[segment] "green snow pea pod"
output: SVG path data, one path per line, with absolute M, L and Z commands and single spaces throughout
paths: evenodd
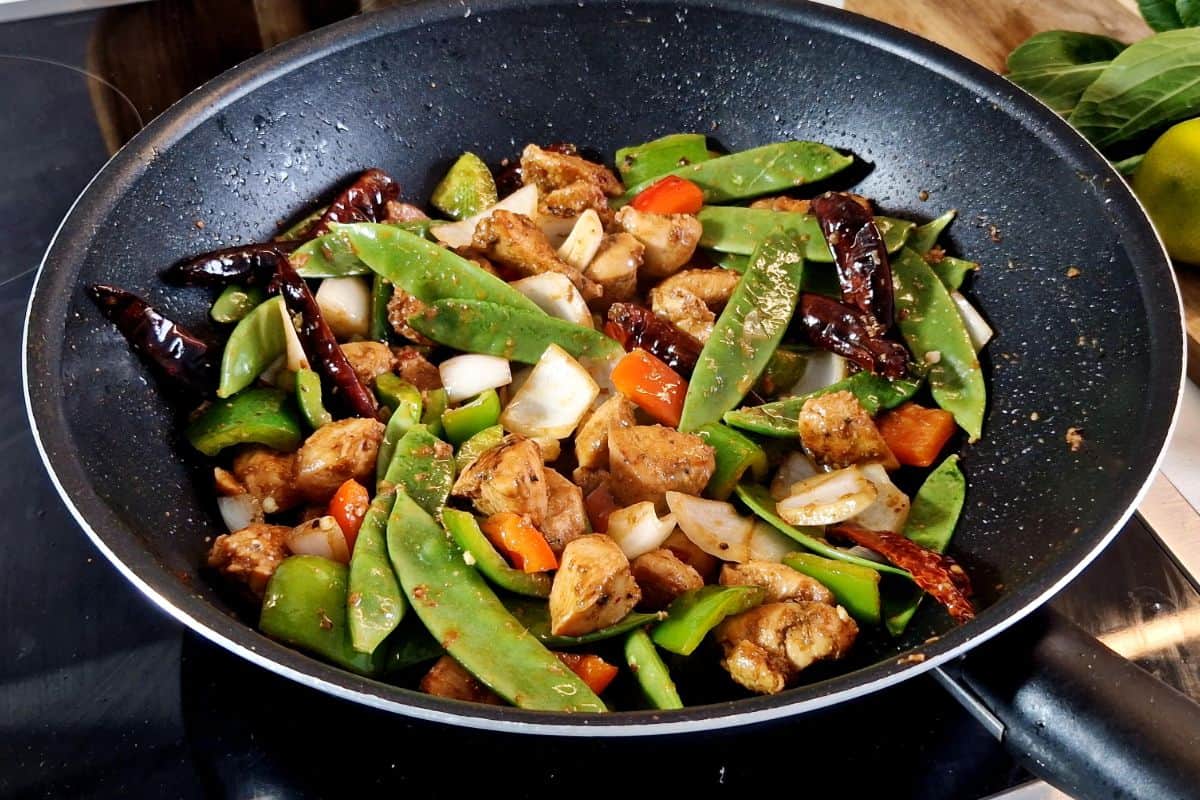
M 785 398 L 765 404 L 737 409 L 724 414 L 724 421 L 731 426 L 765 436 L 780 438 L 797 438 L 799 414 L 803 406 L 809 399 L 823 395 L 844 390 L 854 394 L 866 411 L 873 416 L 883 409 L 893 408 L 905 402 L 915 395 L 922 382 L 920 378 L 907 377 L 893 381 L 867 372 L 859 372 L 845 379 L 808 394 Z
M 445 654 L 445 650 L 429 633 L 420 620 L 408 615 L 398 629 L 386 642 L 387 658 L 383 671 L 384 676 L 391 677 L 413 666 L 433 661 Z
M 501 425 L 493 425 L 473 435 L 459 446 L 455 457 L 456 467 L 460 473 L 481 454 L 487 450 L 500 444 L 505 436 Z
M 957 423 L 967 432 L 970 441 L 977 441 L 981 434 L 987 394 L 981 367 L 960 313 L 945 287 L 930 267 L 916 252 L 906 248 L 892 263 L 897 327 L 917 362 L 930 364 L 927 377 L 932 395 L 939 406 L 953 414 Z
M 352 229 L 360 225 L 369 225 L 379 228 L 404 231 L 420 240 L 426 238 L 433 220 L 419 220 L 399 223 L 330 223 L 330 232 L 304 243 L 289 255 L 289 261 L 301 276 L 310 279 L 371 274 L 372 269 L 359 255 Z
M 767 457 L 762 448 L 752 440 L 735 430 L 719 423 L 709 423 L 699 427 L 695 433 L 714 449 L 716 466 L 705 491 L 706 496 L 721 500 L 727 499 L 747 471 L 751 473 L 756 481 L 766 480 L 768 469 Z
M 704 228 L 699 246 L 720 252 L 738 255 L 750 255 L 766 236 L 777 231 L 784 231 L 803 241 L 805 258 L 816 263 L 832 263 L 833 257 L 826 243 L 816 218 L 808 214 L 731 206 L 706 206 L 696 215 Z M 912 222 L 884 217 L 874 217 L 889 253 L 896 252 L 902 247 L 915 226 Z
M 382 480 L 390 467 L 397 445 L 412 427 L 419 423 L 422 410 L 422 400 L 419 390 L 401 379 L 395 381 L 388 381 L 384 396 L 390 396 L 396 403 L 386 424 L 383 438 L 378 452 L 376 468 L 376 480 Z
M 760 245 L 703 347 L 699 356 L 687 389 L 679 427 L 679 431 L 692 431 L 707 423 L 719 421 L 724 413 L 734 408 L 754 385 L 783 337 L 796 306 L 804 270 L 803 243 L 785 234 L 771 234 Z
M 260 304 L 240 320 L 231 333 L 223 351 L 217 395 L 222 398 L 227 398 L 252 384 L 258 377 L 275 359 L 284 354 L 286 347 L 285 331 L 283 327 L 285 314 L 282 297 L 276 296 Z
M 944 552 L 950 541 L 965 501 L 966 481 L 958 465 L 959 457 L 952 454 L 931 472 L 913 499 L 904 535 L 922 546 L 939 553 Z M 885 625 L 894 636 L 901 635 L 915 612 L 923 596 L 923 592 L 915 587 L 897 587 L 897 591 L 884 596 Z
M 744 274 L 749 264 L 750 259 L 749 255 L 723 252 L 715 250 L 708 250 L 705 254 L 712 262 L 714 265 L 737 272 L 740 274 Z
M 958 291 L 967 276 L 981 267 L 978 263 L 943 255 L 939 260 L 926 260 L 930 267 L 949 291 Z
M 499 397 L 495 389 L 489 389 L 456 408 L 446 410 L 440 415 L 445 437 L 454 445 L 460 445 L 482 430 L 496 425 L 499 421 L 501 406 Z
M 373 340 L 386 342 L 391 331 L 391 327 L 388 317 L 388 305 L 393 295 L 393 288 L 390 282 L 381 276 L 376 274 L 372 276 L 371 305 L 369 336 Z
M 624 650 L 627 664 L 634 675 L 644 697 L 653 708 L 662 710 L 679 709 L 684 707 L 667 667 L 657 650 L 650 636 L 642 629 L 635 629 L 626 640 Z
M 406 602 L 388 559 L 386 536 L 386 526 L 394 501 L 394 493 L 386 492 L 377 495 L 372 502 L 358 532 L 351 558 L 348 576 L 347 615 L 353 649 L 363 653 L 373 653 L 403 619 L 406 609 Z
M 463 554 L 446 532 L 400 487 L 387 527 L 388 552 L 395 572 L 412 608 L 435 640 L 480 681 L 507 700 L 523 708 L 554 711 L 599 712 L 607 710 L 602 701 L 509 613 L 481 575 L 464 561 Z
M 259 628 L 269 636 L 319 656 L 339 666 L 367 676 L 377 675 L 383 667 L 384 655 L 382 651 L 371 654 L 358 652 L 352 646 L 346 617 L 348 570 L 346 566 L 318 556 L 300 555 L 287 558 L 278 567 L 267 584 L 259 621 Z
M 407 432 L 397 445 L 384 479 L 385 485 L 402 487 L 410 498 L 429 514 L 439 517 L 453 484 L 455 473 L 452 448 L 432 434 L 425 425 L 416 425 Z
M 496 204 L 498 198 L 496 185 L 490 170 L 480 158 L 471 152 L 465 152 L 455 162 L 433 191 L 430 201 L 432 205 L 454 220 L 460 220 L 474 215 Z
M 409 321 L 414 329 L 434 341 L 465 352 L 493 355 L 528 364 L 535 364 L 548 346 L 555 342 L 576 358 L 593 357 L 603 360 L 623 354 L 621 345 L 601 332 L 552 317 L 539 310 L 535 313 L 487 301 L 447 299 L 433 302 L 424 313 L 412 317 Z
M 709 632 L 728 617 L 744 612 L 761 604 L 765 597 L 764 588 L 755 586 L 723 586 L 711 585 L 689 591 L 675 599 L 667 609 L 668 618 L 651 629 L 650 637 L 656 645 L 667 651 L 686 656 L 691 655 Z
M 286 394 L 280 390 L 268 388 L 248 389 L 230 398 L 217 400 L 186 427 L 185 436 L 195 449 L 206 455 L 214 456 L 226 447 L 250 443 L 261 444 L 283 452 L 293 451 L 300 445 L 303 435 L 297 415 Z
M 213 304 L 210 310 L 210 316 L 216 322 L 229 324 L 238 322 L 264 301 L 266 296 L 263 290 L 258 287 L 243 287 L 235 285 L 225 287 Z
M 874 625 L 879 623 L 881 617 L 880 574 L 877 570 L 855 564 L 824 558 L 808 553 L 790 553 L 781 560 L 784 564 L 819 581 L 833 593 L 838 603 L 844 607 L 850 615 L 858 621 Z
M 312 226 L 318 222 L 328 208 L 327 206 L 323 206 L 300 219 L 277 236 L 275 240 L 282 241 L 292 241 L 298 239 L 303 238 Z
M 871 569 L 880 572 L 886 572 L 908 578 L 912 577 L 908 572 L 893 565 L 880 563 L 848 553 L 829 544 L 823 537 L 823 529 L 819 527 L 794 527 L 775 514 L 776 503 L 766 488 L 759 485 L 742 483 L 735 490 L 738 497 L 753 513 L 772 526 L 810 551 L 826 558 Z
M 772 355 L 755 386 L 755 392 L 763 396 L 777 396 L 796 384 L 804 376 L 811 351 L 781 346 Z
M 551 647 L 568 647 L 584 645 L 617 637 L 661 619 L 660 613 L 651 613 L 633 612 L 612 625 L 578 636 L 555 635 L 551 633 L 551 623 L 548 603 L 518 598 L 506 598 L 505 605 L 517 620 L 544 645 Z
M 300 369 L 295 376 L 295 387 L 297 404 L 306 422 L 314 430 L 332 422 L 332 416 L 323 405 L 322 396 L 322 388 L 320 378 L 315 372 L 309 369 Z
M 530 597 L 548 598 L 551 587 L 551 579 L 546 573 L 529 573 L 512 568 L 481 531 L 474 516 L 467 512 L 447 508 L 442 511 L 442 523 L 469 560 L 491 583 L 507 591 Z
M 844 169 L 853 163 L 853 157 L 844 155 L 824 144 L 806 141 L 789 141 L 765 145 L 673 169 L 666 174 L 684 178 L 698 185 L 703 192 L 706 203 L 724 203 L 792 189 L 824 179 Z M 618 199 L 617 206 L 628 203 L 653 180 L 632 187 Z
M 919 225 L 913 230 L 907 246 L 923 255 L 929 252 L 937 243 L 938 238 L 948 225 L 953 221 L 957 214 L 957 210 L 951 209 L 940 216 L 926 223 Z
M 624 183 L 631 186 L 652 182 L 678 168 L 712 159 L 705 135 L 692 133 L 679 133 L 665 136 L 643 144 L 622 148 L 616 151 L 614 162 Z
M 440 388 L 425 392 L 425 409 L 420 422 L 427 427 L 434 436 L 442 436 L 444 432 L 441 417 L 448 406 L 448 395 L 445 389 Z

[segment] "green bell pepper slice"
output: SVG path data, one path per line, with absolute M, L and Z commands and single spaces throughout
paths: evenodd
M 498 199 L 496 184 L 489 168 L 479 157 L 470 152 L 465 152 L 455 162 L 432 192 L 430 201 L 433 206 L 447 215 L 450 219 L 459 220 L 472 216 L 496 204 Z
M 383 480 L 383 486 L 400 486 L 424 510 L 436 518 L 440 516 L 454 482 L 455 470 L 451 447 L 432 434 L 424 424 L 418 424 L 411 428 L 398 443 Z
M 455 445 L 460 445 L 481 431 L 498 424 L 501 412 L 501 405 L 499 397 L 495 389 L 488 389 L 469 401 L 453 409 L 448 409 L 442 413 L 441 418 L 445 438 Z
M 440 437 L 444 434 L 441 417 L 449 405 L 447 392 L 443 388 L 425 391 L 425 409 L 421 418 L 421 423 L 426 426 L 433 435 Z
M 457 469 L 460 473 L 484 452 L 500 444 L 505 436 L 502 425 L 493 425 L 475 434 L 460 445 L 456 453 L 455 460 Z
M 705 135 L 693 133 L 680 133 L 668 135 L 642 144 L 617 149 L 614 161 L 623 182 L 627 185 L 634 186 L 650 183 L 681 167 L 706 161 L 712 159 Z
M 376 377 L 374 385 L 375 393 L 380 403 L 388 408 L 393 412 L 401 406 L 412 402 L 412 393 L 416 388 L 394 373 L 388 372 Z
M 295 376 L 295 388 L 297 404 L 306 423 L 314 430 L 332 422 L 332 415 L 323 405 L 321 380 L 319 375 L 310 369 L 300 369 Z
M 685 656 L 691 655 L 710 631 L 728 617 L 744 612 L 761 604 L 765 597 L 765 589 L 757 586 L 722 586 L 710 585 L 687 592 L 675 599 L 667 609 L 668 618 L 651 629 L 650 637 L 657 646 L 670 652 Z
M 285 313 L 282 297 L 276 296 L 261 303 L 239 321 L 231 333 L 223 352 L 219 375 L 218 398 L 227 398 L 251 385 L 260 374 L 287 350 L 284 326 Z
M 380 673 L 385 659 L 381 650 L 373 654 L 360 653 L 352 647 L 346 616 L 348 573 L 346 566 L 318 556 L 299 555 L 286 558 L 278 567 L 268 582 L 260 615 L 259 628 L 268 636 L 311 653 L 342 667 L 363 675 L 372 676 Z
M 391 327 L 388 317 L 388 305 L 393 295 L 393 287 L 391 283 L 378 274 L 372 276 L 372 283 L 370 305 L 369 337 L 373 340 L 387 342 L 391 331 Z
M 643 629 L 635 629 L 626 639 L 624 650 L 626 662 L 634 676 L 644 698 L 653 708 L 661 710 L 680 709 L 684 707 L 668 669 L 651 638 Z
M 698 428 L 695 433 L 714 449 L 716 467 L 705 490 L 707 496 L 720 500 L 726 500 L 748 470 L 756 481 L 765 481 L 768 471 L 767 455 L 759 445 L 738 431 L 718 423 L 709 423 Z
M 407 605 L 388 559 L 386 537 L 386 526 L 394 501 L 394 494 L 386 492 L 375 497 L 362 521 L 352 552 L 348 573 L 347 616 L 352 647 L 358 652 L 373 653 L 398 625 L 404 617 Z
M 732 206 L 706 206 L 696 215 L 703 227 L 700 246 L 712 250 L 735 255 L 750 255 L 764 238 L 773 233 L 783 231 L 804 242 L 804 257 L 815 263 L 833 263 L 833 257 L 815 217 L 809 214 Z M 874 217 L 889 253 L 897 252 L 904 245 L 915 226 L 913 222 L 885 217 Z M 721 265 L 734 268 L 728 264 Z
M 621 636 L 633 630 L 662 619 L 660 613 L 642 612 L 631 612 L 614 624 L 579 636 L 558 635 L 551 633 L 551 620 L 547 603 L 514 597 L 505 599 L 505 605 L 517 620 L 542 643 L 549 647 L 571 647 L 589 644 Z
M 385 381 L 385 389 L 380 393 L 384 403 L 388 404 L 389 399 L 396 403 L 386 424 L 384 435 L 381 441 L 376 464 L 376 481 L 382 480 L 390 467 L 398 442 L 421 420 L 422 400 L 419 390 L 401 379 Z M 387 376 L 380 376 L 381 380 Z
M 913 231 L 907 245 L 921 255 L 928 253 L 937 243 L 938 238 L 945 229 L 957 216 L 957 210 L 951 209 L 938 217 L 926 223 L 917 226 Z
M 880 574 L 877 570 L 855 564 L 825 558 L 809 553 L 790 553 L 781 560 L 784 564 L 822 583 L 833 593 L 838 603 L 844 607 L 850 615 L 860 622 L 877 625 L 881 620 Z
M 491 583 L 504 590 L 528 597 L 549 598 L 552 579 L 545 573 L 532 574 L 512 568 L 481 531 L 474 516 L 468 512 L 446 508 L 442 513 L 442 523 L 469 560 Z
M 210 310 L 210 317 L 218 323 L 229 324 L 238 322 L 266 299 L 265 292 L 260 288 L 231 285 L 225 287 L 213 304 Z
M 967 276 L 981 268 L 978 263 L 948 256 L 944 256 L 937 260 L 927 259 L 927 263 L 945 286 L 948 291 L 952 292 L 960 289 Z
M 297 415 L 286 394 L 280 390 L 268 388 L 248 389 L 230 398 L 217 400 L 186 427 L 185 436 L 194 448 L 208 456 L 215 456 L 226 447 L 242 444 L 261 444 L 283 452 L 293 452 L 301 443 L 303 435 Z

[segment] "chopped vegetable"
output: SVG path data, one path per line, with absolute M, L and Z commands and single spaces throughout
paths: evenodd
M 877 493 L 876 500 L 864 510 L 851 517 L 850 521 L 863 527 L 874 530 L 903 531 L 910 509 L 909 497 L 893 484 L 884 466 L 878 463 L 864 463 L 859 466 L 861 473 L 874 487 Z
M 850 377 L 849 362 L 844 358 L 827 350 L 814 350 L 805 355 L 803 374 L 790 387 L 789 394 L 795 396 L 811 394 L 846 380 Z
M 392 328 L 388 318 L 388 305 L 394 295 L 394 288 L 390 282 L 378 274 L 372 275 L 370 305 L 370 318 L 368 338 L 374 341 L 387 341 Z
M 320 378 L 316 373 L 309 369 L 301 369 L 296 373 L 295 382 L 297 404 L 306 423 L 314 430 L 333 421 L 332 415 L 325 409 L 322 400 L 322 388 Z
M 442 513 L 444 526 L 464 553 L 464 558 L 469 554 L 473 564 L 485 578 L 498 587 L 510 592 L 531 597 L 546 598 L 550 595 L 551 579 L 546 573 L 530 573 L 510 566 L 482 532 L 476 520 L 470 513 L 447 508 Z
M 460 444 L 455 459 L 457 469 L 460 473 L 483 452 L 502 443 L 504 436 L 504 431 L 502 426 L 498 424 L 481 430 Z
M 709 160 L 711 157 L 704 134 L 681 133 L 668 135 L 644 144 L 617 149 L 614 160 L 623 181 L 628 185 L 638 185 L 652 181 L 671 171 L 681 167 Z
M 768 467 L 767 458 L 763 449 L 747 437 L 735 430 L 719 423 L 709 423 L 700 427 L 696 432 L 714 450 L 716 468 L 705 490 L 708 496 L 720 500 L 728 498 L 748 470 L 758 482 L 766 479 Z
M 675 600 L 667 610 L 667 619 L 652 628 L 650 636 L 654 644 L 670 652 L 686 656 L 692 654 L 710 631 L 726 618 L 743 612 L 762 604 L 766 592 L 758 586 L 719 586 L 711 585 L 686 593 Z
M 388 559 L 386 539 L 386 526 L 394 501 L 394 495 L 389 492 L 378 494 L 371 504 L 358 530 L 357 540 L 353 544 L 348 576 L 347 615 L 353 649 L 365 653 L 373 653 L 400 623 L 408 606 Z
M 520 214 L 532 219 L 536 218 L 539 198 L 537 187 L 533 185 L 527 185 L 517 190 L 500 201 L 457 222 L 450 224 L 437 225 L 431 228 L 431 232 L 435 239 L 451 248 L 465 247 L 470 245 L 478 223 L 485 219 L 498 209 Z
M 794 525 L 816 526 L 832 524 L 848 519 L 866 510 L 876 500 L 877 491 L 874 485 L 865 477 L 857 466 L 851 466 L 846 468 L 818 474 L 803 480 L 792 486 L 788 496 L 778 502 L 777 512 L 781 518 Z
M 666 492 L 667 505 L 675 516 L 677 524 L 689 540 L 707 553 L 725 561 L 743 563 L 750 560 L 779 561 L 783 555 L 794 549 L 788 539 L 752 517 L 745 517 L 737 513 L 733 505 L 725 502 L 705 499 L 677 492 Z
M 448 403 L 458 403 L 487 391 L 508 385 L 512 380 L 510 364 L 506 359 L 491 355 L 468 354 L 448 358 L 439 365 L 439 373 L 443 387 L 446 391 Z
M 561 661 L 573 672 L 594 692 L 598 694 L 604 691 L 619 674 L 619 669 L 614 665 L 610 664 L 597 655 L 565 652 L 555 653 Z
M 500 420 L 506 429 L 533 438 L 547 437 L 559 440 L 572 434 L 599 394 L 599 387 L 588 372 L 567 351 L 555 344 L 550 344 L 544 351 L 528 377 L 515 394 L 500 416 Z
M 611 511 L 607 516 L 605 531 L 620 547 L 628 559 L 632 560 L 638 556 L 659 548 L 674 530 L 676 522 L 673 514 L 669 514 L 659 519 L 653 502 L 643 501 L 627 507 Z
M 954 416 L 949 412 L 939 409 L 929 409 L 910 402 L 881 415 L 877 422 L 878 429 L 899 462 L 903 465 L 925 467 L 931 466 L 955 432 Z
M 262 522 L 263 516 L 263 510 L 259 501 L 247 492 L 231 496 L 222 496 L 217 498 L 217 506 L 222 519 L 230 533 L 240 531 L 255 522 Z
M 922 224 L 914 228 L 906 246 L 925 256 L 936 244 L 941 234 L 957 215 L 957 211 L 952 209 L 927 223 Z
M 540 573 L 556 569 L 558 565 L 557 559 L 542 533 L 524 516 L 510 512 L 500 512 L 485 519 L 480 527 L 495 547 L 500 550 L 515 567 L 527 573 Z
M 779 438 L 795 438 L 798 434 L 799 414 L 805 403 L 812 398 L 841 391 L 850 391 L 869 414 L 897 406 L 914 396 L 922 383 L 919 379 L 907 378 L 892 380 L 860 371 L 847 379 L 810 393 L 757 406 L 744 407 L 724 414 L 724 421 L 729 425 L 761 435 Z
M 819 581 L 833 593 L 838 603 L 846 608 L 847 612 L 858 621 L 874 625 L 879 624 L 881 617 L 880 574 L 877 570 L 854 564 L 828 559 L 810 553 L 792 553 L 784 557 L 783 563 L 792 568 Z
M 692 181 L 673 175 L 668 175 L 649 186 L 634 197 L 631 203 L 632 207 L 640 211 L 661 214 L 697 214 L 705 203 L 704 192 Z
M 262 289 L 257 287 L 244 287 L 236 285 L 230 285 L 225 287 L 211 307 L 210 316 L 216 322 L 229 324 L 238 322 L 265 300 L 265 295 Z
M 657 358 L 644 350 L 636 349 L 622 358 L 614 369 L 612 375 L 613 384 L 620 393 L 660 423 L 673 427 L 679 424 L 688 387 L 687 382 L 668 366 Z
M 703 226 L 703 234 L 699 246 L 723 253 L 749 256 L 765 237 L 776 232 L 786 233 L 805 243 L 803 253 L 806 260 L 816 263 L 832 263 L 833 257 L 824 240 L 817 218 L 809 214 L 732 206 L 706 206 L 697 216 Z M 915 224 L 907 221 L 876 216 L 875 221 L 889 253 L 894 253 L 903 247 Z
M 430 203 L 452 219 L 459 220 L 473 216 L 497 203 L 497 191 L 495 182 L 487 165 L 473 153 L 465 152 L 455 162 L 431 194 Z
M 376 471 L 377 480 L 383 479 L 388 470 L 397 445 L 410 429 L 420 422 L 422 410 L 422 400 L 420 392 L 408 382 L 398 380 L 389 384 L 388 393 L 395 405 L 386 425 L 377 460 Z
M 384 484 L 403 488 L 407 495 L 430 515 L 439 516 L 446 501 L 454 481 L 454 464 L 451 447 L 432 434 L 426 425 L 420 424 L 411 428 L 398 443 L 384 478 Z
M 634 676 L 643 695 L 652 708 L 663 710 L 679 709 L 684 707 L 667 667 L 659 654 L 651 637 L 642 628 L 631 632 L 626 640 L 625 647 L 626 662 Z
M 558 250 L 558 256 L 568 264 L 580 271 L 584 270 L 596 255 L 604 238 L 604 226 L 595 210 L 589 208 L 579 215 L 569 235 Z M 552 313 L 547 309 L 547 313 Z
M 284 368 L 291 373 L 297 373 L 303 370 L 311 369 L 311 366 L 297 332 L 295 323 L 285 304 L 278 304 L 277 308 L 280 316 L 278 323 L 283 331 L 285 346 L 284 354 L 285 358 Z
M 214 456 L 227 447 L 243 444 L 262 444 L 277 450 L 287 452 L 295 450 L 301 443 L 303 436 L 296 413 L 286 394 L 276 389 L 258 388 L 243 391 L 232 397 L 216 401 L 186 427 L 185 436 L 195 449 L 206 455 Z
M 944 255 L 937 259 L 927 258 L 927 263 L 946 287 L 948 291 L 955 292 L 959 290 L 968 275 L 980 269 L 980 264 Z
M 448 396 L 444 387 L 424 392 L 425 400 L 424 409 L 421 416 L 421 424 L 425 425 L 433 436 L 441 436 L 443 432 L 441 420 L 441 416 L 448 406 Z
M 978 353 L 990 340 L 994 334 L 993 330 L 973 304 L 958 291 L 951 291 L 951 297 L 959 311 L 975 352 Z
M 340 564 L 348 564 L 350 560 L 350 546 L 345 535 L 333 516 L 326 515 L 303 522 L 292 529 L 286 538 L 287 549 L 296 555 L 313 555 L 334 561 Z
M 498 425 L 501 411 L 501 404 L 498 395 L 494 389 L 487 389 L 469 402 L 455 408 L 446 410 L 441 417 L 445 437 L 453 444 L 460 445 L 482 430 Z
M 283 298 L 273 297 L 258 306 L 244 317 L 235 327 L 226 343 L 222 356 L 217 397 L 227 398 L 246 388 L 277 358 L 286 352 L 285 328 L 280 324 L 283 306 Z
M 314 297 L 329 328 L 340 338 L 365 337 L 370 333 L 371 317 L 371 289 L 366 281 L 359 277 L 343 277 L 339 278 L 328 278 L 322 281 Z
M 621 636 L 658 620 L 662 617 L 657 613 L 631 613 L 612 625 L 577 636 L 551 634 L 550 615 L 547 604 L 541 601 L 532 601 L 521 598 L 506 598 L 505 605 L 517 620 L 542 643 L 550 647 L 571 647 L 585 645 Z
M 592 316 L 585 300 L 576 287 L 566 275 L 558 272 L 545 272 L 515 281 L 511 285 L 549 315 L 580 326 L 590 328 L 594 327 Z
M 366 488 L 351 478 L 340 486 L 329 503 L 328 514 L 334 518 L 344 535 L 349 549 L 353 551 L 358 534 L 370 504 L 370 497 Z

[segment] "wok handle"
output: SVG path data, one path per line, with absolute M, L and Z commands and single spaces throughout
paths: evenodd
M 973 714 L 987 724 L 1024 768 L 1075 798 L 1133 798 L 1151 800 L 1200 796 L 1200 705 L 1115 653 L 1057 612 L 1044 608 L 1016 627 L 971 651 L 968 655 L 934 674 Z

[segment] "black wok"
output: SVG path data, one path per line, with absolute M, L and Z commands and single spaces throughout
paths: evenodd
M 701 730 L 793 715 L 876 690 L 956 659 L 1035 610 L 1083 568 L 1122 527 L 1152 477 L 1172 425 L 1183 376 L 1183 337 L 1177 289 L 1160 243 L 1130 191 L 1100 155 L 1055 115 L 1012 85 L 943 49 L 878 23 L 816 6 L 734 2 L 602 3 L 483 1 L 464 5 L 419 4 L 350 20 L 265 53 L 195 91 L 147 127 L 106 166 L 73 207 L 46 255 L 29 310 L 25 374 L 31 419 L 52 478 L 83 528 L 114 565 L 165 611 L 221 646 L 282 675 L 347 699 L 427 719 L 507 731 L 591 735 L 631 735 Z M 960 628 L 927 603 L 902 640 L 868 637 L 843 668 L 776 697 L 741 697 L 700 689 L 702 704 L 676 713 L 623 712 L 591 719 L 454 703 L 354 676 L 264 638 L 198 569 L 218 520 L 165 399 L 148 385 L 143 367 L 85 297 L 87 283 L 113 283 L 141 293 L 178 319 L 202 325 L 209 298 L 200 291 L 169 290 L 156 277 L 165 264 L 226 244 L 262 239 L 357 170 L 377 164 L 399 179 L 408 198 L 424 199 L 452 156 L 468 148 L 495 162 L 529 141 L 571 140 L 610 153 L 618 146 L 678 130 L 706 131 L 732 150 L 786 138 L 813 138 L 853 152 L 866 164 L 856 186 L 890 215 L 925 219 L 949 207 L 961 210 L 951 236 L 956 249 L 986 265 L 969 289 L 998 333 L 986 357 L 991 399 L 983 441 L 962 449 L 970 493 L 952 552 L 974 576 L 981 614 Z M 988 692 L 980 682 L 972 695 L 1019 707 L 1019 686 Z M 1073 772 L 1076 789 L 1121 778 L 1118 770 Z M 1171 756 L 1170 743 L 1142 738 L 1149 755 Z M 1093 752 L 1068 735 L 1061 758 Z M 1068 670 L 1084 646 L 1074 641 L 1057 663 Z M 1078 451 L 1066 443 L 1071 427 L 1084 436 Z M 1046 654 L 1044 645 L 1026 642 L 1019 653 Z M 1019 746 L 1039 760 L 1036 735 Z M 1181 774 L 1177 765 L 1163 765 L 1164 781 Z M 1133 741 L 1117 740 L 1116 751 L 1133 754 Z M 1005 718 L 1011 729 L 1030 719 Z

